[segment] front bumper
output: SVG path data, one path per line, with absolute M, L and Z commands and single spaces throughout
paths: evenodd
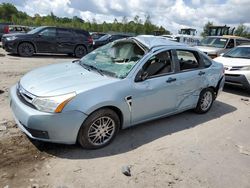
M 71 111 L 59 113 L 51 113 L 41 112 L 23 103 L 18 97 L 16 91 L 16 86 L 13 86 L 10 90 L 10 105 L 16 122 L 19 128 L 26 134 L 31 138 L 34 139 L 49 142 L 69 144 L 73 144 L 76 143 L 78 132 L 82 124 L 87 117 L 84 113 L 77 111 Z
M 226 84 L 235 85 L 248 89 L 250 89 L 250 84 L 245 75 L 241 74 L 233 74 L 227 73 L 225 74 L 226 78 L 225 82 Z
M 7 51 L 8 52 L 13 53 L 17 53 L 17 43 L 14 41 L 7 41 L 6 38 L 2 38 L 2 45 L 3 49 Z

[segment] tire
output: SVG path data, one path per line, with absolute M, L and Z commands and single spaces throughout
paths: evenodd
M 25 42 L 21 43 L 18 47 L 18 54 L 23 57 L 30 57 L 34 54 L 35 50 L 32 44 L 27 42 Z
M 209 111 L 212 106 L 213 102 L 215 98 L 215 94 L 213 89 L 209 88 L 205 88 L 207 89 L 203 89 L 200 94 L 198 102 L 196 108 L 194 110 L 196 113 L 203 114 Z
M 76 47 L 74 51 L 75 57 L 80 58 L 86 55 L 87 54 L 87 50 L 86 50 L 85 46 L 81 45 L 80 45 L 76 46 Z
M 120 125 L 120 120 L 118 116 L 113 110 L 106 108 L 95 111 L 91 114 L 85 121 L 82 125 L 79 131 L 77 140 L 82 147 L 86 149 L 96 149 L 101 148 L 111 143 L 115 137 L 118 132 Z

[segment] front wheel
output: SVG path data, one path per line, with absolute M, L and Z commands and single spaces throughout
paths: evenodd
M 197 105 L 195 109 L 195 112 L 200 113 L 198 114 L 202 114 L 205 113 L 209 111 L 212 105 L 215 98 L 214 90 L 210 88 L 206 88 L 208 89 L 205 89 L 201 91 L 199 99 Z
M 120 126 L 120 120 L 118 116 L 113 110 L 105 108 L 106 109 L 101 109 L 94 112 L 87 118 L 81 127 L 78 134 L 78 141 L 83 148 L 90 149 L 97 149 L 105 146 L 112 142 L 118 131 Z
M 32 44 L 27 42 L 25 42 L 21 43 L 18 47 L 18 54 L 23 57 L 31 57 L 34 53 L 35 52 L 34 48 Z

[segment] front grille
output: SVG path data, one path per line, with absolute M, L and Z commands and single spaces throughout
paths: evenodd
M 231 66 L 233 67 L 228 66 L 224 66 L 224 69 L 228 71 L 235 71 L 240 70 L 244 67 L 240 66 Z
M 242 75 L 236 74 L 225 74 L 225 76 L 238 77 Z
M 35 97 L 35 96 L 28 92 L 24 89 L 23 88 L 20 84 L 18 84 L 17 89 L 17 95 L 20 100 L 25 104 L 30 107 L 36 109 L 36 108 L 32 103 L 32 102 Z

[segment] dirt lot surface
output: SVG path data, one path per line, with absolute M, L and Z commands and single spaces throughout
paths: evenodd
M 143 124 L 120 132 L 112 144 L 102 149 L 96 150 L 83 150 L 77 145 L 61 145 L 37 142 L 29 140 L 16 126 L 9 107 L 8 93 L 9 87 L 15 83 L 27 72 L 37 67 L 59 62 L 72 61 L 70 57 L 62 55 L 38 55 L 31 58 L 23 58 L 7 54 L 0 48 L 0 187 L 18 188 L 27 187 L 59 187 L 63 188 L 80 187 L 151 187 L 177 187 L 198 188 L 202 187 L 219 188 L 250 188 L 250 182 L 250 96 L 246 91 L 232 87 L 226 87 L 221 95 L 217 99 L 209 113 L 202 115 L 198 115 L 190 111 L 177 115 Z M 125 176 L 120 170 L 125 167 L 131 168 L 131 176 Z

